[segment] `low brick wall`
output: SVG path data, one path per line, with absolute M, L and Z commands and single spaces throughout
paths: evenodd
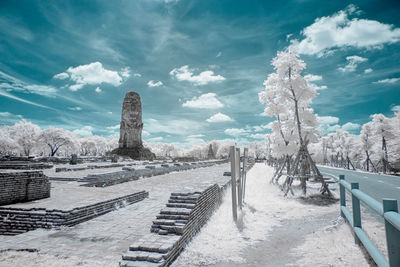
M 194 169 L 202 167 L 209 167 L 218 164 L 226 163 L 225 159 L 224 161 L 199 162 L 196 164 L 189 164 L 187 163 L 164 166 L 157 168 L 152 165 L 150 169 L 148 165 L 143 169 L 138 169 L 136 170 L 132 168 L 131 170 L 127 169 L 121 171 L 109 173 L 89 175 L 81 179 L 77 179 L 78 182 L 87 182 L 81 186 L 98 187 L 104 187 L 126 182 L 137 180 L 141 177 L 148 177 L 165 174 L 176 171 L 182 171 Z
M 15 235 L 40 228 L 57 228 L 63 226 L 72 226 L 112 211 L 121 207 L 138 202 L 148 197 L 149 193 L 145 191 L 141 191 L 136 193 L 86 206 L 75 208 L 71 210 L 58 210 L 56 209 L 50 210 L 43 208 L 33 208 L 29 209 L 17 208 L 10 208 L 0 207 L 0 235 Z
M 35 162 L 29 161 L 0 161 L 0 169 L 7 169 L 26 170 L 46 169 L 54 167 L 52 163 Z
M 42 171 L 26 171 L 24 172 L 4 172 L 0 173 L 0 205 L 5 205 L 19 202 L 23 202 L 35 200 L 50 197 L 50 183 L 48 177 L 44 175 Z
M 122 259 L 119 264 L 121 267 L 158 266 L 168 266 L 177 258 L 188 242 L 197 234 L 221 203 L 224 192 L 230 186 L 231 182 L 230 180 L 222 186 L 215 184 L 200 192 L 182 193 L 172 193 L 165 209 L 162 209 L 150 229 L 153 234 L 147 235 L 140 239 L 130 246 L 128 251 L 123 254 Z M 249 170 L 253 167 L 254 162 L 250 162 L 247 168 Z

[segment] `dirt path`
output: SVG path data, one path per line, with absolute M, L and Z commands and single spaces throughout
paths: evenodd
M 217 267 L 228 266 L 236 267 L 251 266 L 369 266 L 359 247 L 355 246 L 349 227 L 340 219 L 337 201 L 329 205 L 323 206 L 315 206 L 316 200 L 304 201 L 298 198 L 284 198 L 279 188 L 269 183 L 269 178 L 273 174 L 273 169 L 262 164 L 256 164 L 248 175 L 246 205 L 241 213 L 239 223 L 235 224 L 232 219 L 230 189 L 227 193 L 221 206 L 202 230 L 192 241 L 172 266 L 213 266 Z M 319 257 L 321 261 L 314 258 Z

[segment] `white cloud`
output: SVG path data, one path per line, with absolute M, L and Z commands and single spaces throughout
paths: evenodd
M 120 127 L 120 124 L 116 124 L 118 125 L 110 126 L 106 127 L 107 129 L 112 130 L 113 130 L 113 131 L 118 129 L 119 131 Z
M 150 87 L 158 87 L 163 85 L 164 84 L 160 81 L 154 82 L 156 81 L 151 80 L 146 84 Z
M 385 79 L 374 82 L 376 84 L 393 84 L 398 82 L 399 80 L 400 82 L 400 78 L 387 78 L 389 79 Z
M 347 131 L 351 132 L 352 131 L 356 131 L 360 129 L 362 125 L 350 122 L 348 122 L 341 126 L 341 129 Z
M 391 107 L 391 111 L 396 112 L 400 112 L 400 105 L 396 105 L 396 106 Z
M 328 88 L 326 85 L 319 86 L 314 84 L 313 83 L 313 88 L 316 90 L 324 90 Z
M 79 129 L 74 130 L 73 133 L 77 135 L 82 137 L 91 136 L 93 135 L 93 127 L 89 126 L 85 126 Z
M 400 41 L 400 29 L 388 24 L 381 23 L 375 20 L 353 18 L 349 18 L 350 15 L 357 14 L 355 5 L 351 5 L 344 9 L 330 16 L 326 16 L 316 19 L 314 23 L 307 27 L 301 32 L 304 37 L 301 41 L 296 39 L 291 41 L 291 48 L 302 54 L 315 55 L 322 56 L 331 52 L 331 49 L 348 47 L 363 48 L 380 48 L 387 43 L 395 43 Z
M 24 116 L 15 114 L 8 112 L 0 112 L 0 123 L 3 124 L 6 122 L 9 123 L 14 123 L 23 119 L 23 117 Z
M 253 126 L 253 131 L 256 132 L 262 132 L 266 130 L 267 129 L 272 129 L 272 126 L 273 122 L 270 122 L 270 123 L 263 125 L 261 125 Z
M 369 59 L 361 57 L 356 55 L 355 55 L 353 56 L 348 56 L 346 57 L 347 63 L 348 64 L 343 67 L 340 67 L 337 69 L 343 72 L 354 72 L 357 68 L 359 64 L 368 60 Z
M 337 130 L 344 130 L 349 132 L 353 132 L 359 130 L 361 126 L 358 124 L 350 122 L 348 122 L 342 125 L 339 125 L 339 119 L 338 117 L 328 116 L 318 116 L 317 119 L 319 123 L 319 129 L 325 134 L 332 132 L 334 132 Z
M 101 89 L 100 87 L 96 87 L 95 92 L 99 93 L 103 91 Z
M 215 109 L 220 108 L 224 106 L 216 97 L 216 93 L 208 93 L 198 96 L 200 97 L 195 97 L 190 100 L 187 101 L 182 104 L 183 107 L 195 108 L 204 109 Z
M 94 62 L 86 65 L 82 65 L 75 67 L 69 67 L 64 73 L 68 74 L 71 81 L 75 82 L 75 84 L 70 86 L 70 90 L 75 91 L 79 90 L 85 85 L 89 84 L 90 85 L 95 85 L 103 83 L 107 83 L 115 86 L 119 86 L 122 82 L 122 78 L 117 71 L 108 70 L 104 68 L 100 62 Z M 60 75 L 64 77 L 66 76 L 61 73 L 54 76 L 55 77 Z M 123 75 L 127 75 L 126 71 Z
M 249 132 L 245 129 L 239 128 L 227 128 L 229 129 L 225 129 L 224 133 L 228 135 L 235 136 L 235 137 L 241 135 L 248 133 Z
M 308 74 L 303 77 L 308 81 L 308 82 L 311 87 L 316 90 L 322 90 L 327 89 L 327 86 L 325 85 L 318 85 L 312 82 L 317 82 L 322 81 L 322 76 L 320 75 Z
M 216 56 L 216 57 L 220 57 L 222 54 L 222 52 L 220 50 L 217 55 Z
M 53 76 L 54 79 L 58 79 L 63 80 L 69 78 L 69 74 L 68 74 L 64 72 L 57 74 Z
M 256 134 L 251 134 L 250 137 L 254 139 L 265 139 L 265 134 L 262 134 L 258 133 Z
M 225 77 L 224 77 L 220 75 L 214 75 L 214 71 L 208 70 L 204 71 L 197 75 L 194 75 L 193 71 L 195 71 L 193 69 L 189 69 L 189 65 L 185 65 L 179 68 L 174 68 L 170 73 L 170 75 L 175 77 L 178 81 L 188 81 L 196 85 L 203 85 L 207 84 L 211 82 L 216 82 L 225 80 Z
M 133 76 L 136 77 L 140 77 L 143 76 L 139 73 L 134 73 Z
M 82 110 L 82 108 L 78 106 L 74 107 L 69 107 L 67 108 L 74 111 L 78 111 Z
M 308 74 L 303 77 L 309 82 L 320 81 L 322 80 L 322 77 L 323 76 L 319 75 Z
M 339 118 L 338 117 L 328 116 L 318 116 L 317 119 L 320 124 L 328 124 L 326 125 L 337 124 L 339 122 Z
M 124 78 L 129 78 L 130 76 L 130 71 L 131 71 L 129 67 L 124 67 L 126 68 L 122 68 L 120 72 L 120 75 Z
M 364 70 L 364 73 L 367 74 L 373 72 L 373 69 L 372 68 L 368 68 Z
M 213 115 L 205 121 L 212 123 L 223 122 L 229 122 L 234 120 L 227 115 L 223 114 L 219 112 L 220 113 L 217 113 Z

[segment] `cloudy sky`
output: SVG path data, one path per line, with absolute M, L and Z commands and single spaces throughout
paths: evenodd
M 270 63 L 276 52 L 290 46 L 299 53 L 308 66 L 304 74 L 318 89 L 319 94 L 312 104 L 325 132 L 342 128 L 358 134 L 360 124 L 367 122 L 372 113 L 381 113 L 390 116 L 393 110 L 400 110 L 400 1 L 260 1 L 203 0 L 199 1 L 177 0 L 108 1 L 0 1 L 0 125 L 12 124 L 24 117 L 44 128 L 51 126 L 66 128 L 82 136 L 93 134 L 118 137 L 122 101 L 127 91 L 137 91 L 143 100 L 144 140 L 191 144 L 214 139 L 235 139 L 241 142 L 260 140 L 269 131 L 268 124 L 272 119 L 261 115 L 264 108 L 258 101 L 258 92 L 263 90 L 263 82 L 273 70 Z

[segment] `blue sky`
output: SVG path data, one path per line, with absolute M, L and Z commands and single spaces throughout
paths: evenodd
M 83 136 L 92 134 L 118 137 L 121 107 L 125 93 L 132 90 L 138 92 L 143 100 L 144 140 L 190 144 L 215 139 L 235 139 L 241 142 L 260 140 L 269 130 L 267 124 L 273 119 L 260 115 L 264 108 L 258 101 L 258 92 L 263 90 L 263 82 L 273 70 L 270 63 L 276 52 L 289 46 L 298 51 L 308 67 L 304 73 L 318 88 L 319 94 L 311 105 L 320 117 L 324 132 L 342 128 L 358 134 L 360 124 L 367 122 L 372 113 L 382 113 L 389 116 L 400 107 L 400 1 L 227 1 L 148 0 L 144 1 L 0 1 L 0 125 L 12 124 L 24 117 L 44 128 L 52 126 L 65 128 Z

